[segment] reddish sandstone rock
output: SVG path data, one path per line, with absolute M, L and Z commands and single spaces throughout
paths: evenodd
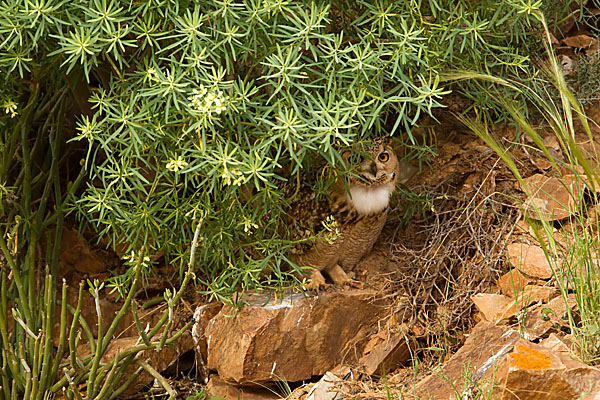
M 584 185 L 582 179 L 572 175 L 565 175 L 561 178 L 549 177 L 539 174 L 524 179 L 524 182 L 526 191 L 530 196 L 524 204 L 525 211 L 530 218 L 548 220 L 548 221 L 565 219 L 574 213 L 582 198 Z
M 331 372 L 327 372 L 312 388 L 308 393 L 305 400 L 340 400 L 344 398 L 344 396 L 339 387 L 343 385 L 343 380 Z
M 211 375 L 206 388 L 207 393 L 213 398 L 218 398 L 222 400 L 237 400 L 241 399 L 248 400 L 280 400 L 282 397 L 275 389 L 267 387 L 240 387 L 226 383 L 217 374 Z
M 300 293 L 276 299 L 255 295 L 246 300 L 250 302 L 237 311 L 227 305 L 209 322 L 205 334 L 208 339 L 208 368 L 216 371 L 225 382 L 241 385 L 254 385 L 275 380 L 298 381 L 308 379 L 315 375 L 321 375 L 342 362 L 356 363 L 355 355 L 360 355 L 365 344 L 365 336 L 377 327 L 377 321 L 385 315 L 386 309 L 380 300 L 374 300 L 375 292 L 367 290 L 350 290 L 322 293 L 313 297 L 306 297 Z
M 471 299 L 482 316 L 485 321 L 493 322 L 497 322 L 502 311 L 515 302 L 513 300 L 506 296 L 498 294 L 493 294 L 479 293 L 472 296 Z
M 518 293 L 517 297 L 509 302 L 500 310 L 496 316 L 496 322 L 515 316 L 533 304 L 538 303 L 547 302 L 556 294 L 556 290 L 554 288 L 546 286 L 526 285 L 520 293 Z
M 194 323 L 191 334 L 194 342 L 195 350 L 196 362 L 200 380 L 208 384 L 209 376 L 209 371 L 207 365 L 207 358 L 208 350 L 207 339 L 205 335 L 205 331 L 210 321 L 222 308 L 222 304 L 218 302 L 213 302 L 196 307 L 194 314 Z
M 497 283 L 502 293 L 503 294 L 514 298 L 517 293 L 521 292 L 524 287 L 529 283 L 533 281 L 533 279 L 526 276 L 517 269 L 513 269 L 508 272 L 500 277 Z
M 556 297 L 546 304 L 542 304 L 534 308 L 527 313 L 524 323 L 524 337 L 529 340 L 544 336 L 554 326 L 563 327 L 568 324 L 563 320 L 567 315 L 568 309 L 575 309 L 577 303 L 574 293 L 568 294 L 566 303 L 562 296 Z
M 385 331 L 379 332 L 384 335 L 376 335 L 370 340 L 365 349 L 365 353 L 359 361 L 360 366 L 368 375 L 382 375 L 397 368 L 410 359 L 413 349 L 416 345 L 414 338 L 409 334 L 409 330 L 407 326 L 403 325 L 392 331 Z M 379 336 L 383 336 L 382 340 Z
M 567 346 L 557 342 L 557 336 L 543 344 L 535 344 L 520 338 L 519 331 L 487 322 L 481 322 L 473 330 L 462 348 L 436 371 L 415 386 L 415 391 L 418 396 L 440 400 L 463 398 L 470 398 L 470 394 L 475 392 L 483 387 L 490 391 L 493 399 L 510 400 L 556 400 L 595 399 L 600 398 L 600 370 L 590 367 L 575 360 L 569 352 Z
M 567 46 L 581 49 L 585 49 L 590 48 L 596 45 L 597 39 L 593 37 L 583 34 L 573 36 L 562 39 L 562 43 Z
M 463 398 L 469 398 L 468 393 L 474 388 L 490 380 L 497 367 L 497 362 L 506 356 L 519 338 L 519 331 L 499 326 L 489 322 L 480 322 L 474 328 L 463 346 L 447 361 L 441 366 L 432 371 L 431 375 L 417 383 L 414 391 L 418 398 L 444 400 Z
M 86 239 L 78 235 L 77 231 L 67 228 L 63 228 L 59 256 L 59 264 L 61 270 L 64 274 L 74 270 L 85 273 L 100 273 L 108 270 L 116 265 L 116 259 L 110 256 L 105 252 L 93 249 Z
M 561 400 L 595 398 L 600 395 L 600 370 L 586 365 L 574 360 L 568 352 L 555 352 L 544 346 L 531 343 L 521 339 L 514 347 L 513 351 L 506 358 L 505 365 L 499 368 L 497 376 L 504 376 L 503 388 L 501 396 L 501 400 Z
M 518 242 L 507 246 L 508 257 L 510 264 L 521 272 L 529 276 L 543 279 L 547 279 L 551 278 L 553 274 L 552 269 L 548 261 L 542 248 L 536 245 L 530 245 Z

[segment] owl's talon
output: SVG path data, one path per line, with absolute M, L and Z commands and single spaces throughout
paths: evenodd
M 316 270 L 312 272 L 309 282 L 305 285 L 305 286 L 307 290 L 313 290 L 318 291 L 322 286 L 323 288 L 326 284 L 325 279 L 321 272 L 317 270 Z
M 336 265 L 328 270 L 327 271 L 328 274 L 336 285 L 343 287 L 346 285 L 351 285 L 352 280 L 348 277 L 344 270 L 337 264 Z

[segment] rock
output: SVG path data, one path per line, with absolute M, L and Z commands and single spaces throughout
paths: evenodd
M 318 382 L 305 384 L 298 387 L 290 394 L 285 399 L 308 400 L 309 396 L 313 399 L 317 399 L 324 398 L 329 399 L 333 396 L 337 399 L 344 398 L 342 391 L 347 391 L 348 387 L 347 383 L 353 380 L 354 378 L 351 367 L 340 365 L 325 374 Z
M 499 319 L 499 315 L 509 306 L 515 301 L 506 296 L 498 294 L 491 294 L 479 293 L 472 296 L 471 298 L 477 309 L 482 315 L 484 320 L 496 323 Z
M 529 276 L 544 279 L 550 279 L 553 275 L 552 269 L 548 261 L 542 248 L 535 245 L 529 245 L 518 242 L 507 246 L 508 257 L 510 264 L 521 272 Z
M 513 317 L 523 310 L 524 310 L 534 303 L 543 302 L 547 302 L 556 294 L 556 290 L 551 287 L 532 285 L 527 285 L 520 294 L 501 310 L 499 312 L 497 316 L 497 321 Z
M 361 354 L 366 342 L 364 338 L 376 327 L 378 322 L 386 313 L 383 301 L 374 299 L 377 292 L 369 290 L 349 290 L 322 293 L 313 297 L 306 297 L 302 294 L 287 295 L 275 300 L 264 295 L 254 295 L 245 299 L 249 303 L 237 311 L 226 305 L 209 323 L 206 330 L 208 341 L 208 368 L 217 371 L 225 382 L 244 385 L 254 385 L 275 380 L 299 381 L 323 374 L 341 362 L 350 363 L 359 361 L 352 358 L 354 354 Z
M 562 39 L 562 43 L 567 46 L 576 48 L 581 49 L 586 49 L 591 47 L 596 44 L 597 40 L 593 37 L 583 34 L 573 36 Z
M 206 389 L 209 396 L 208 398 L 219 398 L 222 400 L 237 400 L 241 399 L 248 400 L 278 400 L 283 398 L 274 388 L 260 387 L 240 387 L 226 383 L 217 374 L 211 374 Z
M 528 221 L 524 219 L 520 219 L 514 226 L 514 233 L 517 234 L 523 235 L 527 235 L 531 237 L 535 237 L 535 232 L 534 227 L 532 227 L 529 221 L 533 221 L 535 220 L 530 220 Z M 538 229 L 542 227 L 537 227 Z
M 544 171 L 549 169 L 552 167 L 552 163 L 545 158 L 533 158 L 532 161 L 535 166 L 540 170 Z
M 561 220 L 570 216 L 576 211 L 576 207 L 580 202 L 583 192 L 581 179 L 578 180 L 574 175 L 566 175 L 561 178 L 549 177 L 539 174 L 524 179 L 525 190 L 530 196 L 524 204 L 525 211 L 530 218 L 535 219 L 541 219 L 550 221 L 555 220 Z
M 408 327 L 402 326 L 397 331 L 393 332 L 382 331 L 385 335 L 382 341 L 379 335 L 373 338 L 367 345 L 365 349 L 365 355 L 359 360 L 359 364 L 367 374 L 372 375 L 374 374 L 381 375 L 394 370 L 400 366 L 411 358 L 411 346 L 415 344 L 413 338 L 408 336 Z M 374 341 L 378 343 L 370 345 Z
M 344 398 L 344 396 L 340 391 L 340 387 L 343 380 L 337 376 L 330 372 L 327 372 L 313 387 L 306 396 L 306 400 L 339 400 Z
M 514 297 L 518 293 L 522 291 L 525 286 L 534 280 L 526 276 L 517 269 L 513 269 L 508 272 L 500 277 L 497 283 L 502 293 L 507 296 Z
M 597 398 L 600 394 L 600 370 L 586 365 L 572 359 L 569 353 L 559 352 L 554 352 L 546 347 L 521 340 L 514 347 L 512 352 L 508 355 L 504 366 L 499 367 L 496 377 L 504 377 L 504 382 L 501 396 L 502 400 L 524 399 L 531 400 L 557 400 L 591 398 Z
M 197 367 L 200 380 L 207 384 L 209 377 L 209 373 L 207 365 L 208 346 L 205 334 L 205 330 L 209 322 L 222 308 L 222 304 L 218 302 L 213 302 L 197 307 L 194 313 L 194 324 L 192 328 L 192 336 L 194 343 Z
M 536 307 L 532 310 L 528 312 L 524 322 L 524 337 L 529 340 L 532 340 L 543 336 L 555 325 L 563 326 L 567 323 L 562 320 L 567 314 L 567 306 L 562 296 L 558 296 L 550 301 L 548 304 L 543 304 Z M 575 294 L 568 294 L 567 300 L 568 308 L 573 309 L 576 307 L 576 301 Z
M 555 296 L 557 292 L 556 288 L 549 286 L 530 285 L 526 285 L 523 289 L 517 296 L 517 302 L 520 304 L 525 304 L 530 305 L 537 302 L 548 302 Z
M 555 135 L 548 135 L 550 136 L 546 136 L 543 138 L 543 142 L 544 146 L 546 146 L 548 150 L 553 150 L 557 152 L 561 151 L 561 146 L 557 139 Z
M 553 333 L 539 343 L 541 345 L 547 348 L 552 351 L 556 352 L 571 353 L 569 348 L 562 338 L 557 335 Z
M 465 395 L 475 387 L 479 385 L 482 380 L 491 380 L 496 369 L 497 362 L 509 352 L 519 338 L 519 332 L 513 329 L 497 326 L 493 323 L 484 321 L 477 324 L 461 348 L 447 361 L 441 366 L 432 371 L 432 374 L 423 379 L 414 386 L 414 393 L 417 398 L 443 400 L 471 398 Z
M 93 249 L 85 238 L 79 236 L 77 231 L 66 228 L 63 229 L 59 255 L 59 265 L 62 273 L 65 274 L 74 269 L 83 273 L 100 273 L 108 270 L 116 265 L 116 259 L 101 251 Z M 54 232 L 48 237 L 54 240 Z
M 570 76 L 574 74 L 576 72 L 575 68 L 575 64 L 572 58 L 564 54 L 559 57 L 558 57 L 562 73 L 566 76 Z
M 482 314 L 483 320 L 496 323 L 502 320 L 513 317 L 518 313 L 532 304 L 537 302 L 548 301 L 550 297 L 554 295 L 555 291 L 553 288 L 534 285 L 526 285 L 516 299 L 511 299 L 510 297 L 498 294 L 490 294 L 480 293 L 472 296 L 471 298 L 477 309 Z
M 474 329 L 462 348 L 441 367 L 441 371 L 437 371 L 424 379 L 415 386 L 416 394 L 426 398 L 433 398 L 437 400 L 467 398 L 480 386 L 494 387 L 493 398 L 502 400 L 573 399 L 585 398 L 591 399 L 599 395 L 600 370 L 586 365 L 574 360 L 569 353 L 564 351 L 567 348 L 554 340 L 542 345 L 532 343 L 520 338 L 517 330 L 493 325 L 488 322 L 480 322 Z

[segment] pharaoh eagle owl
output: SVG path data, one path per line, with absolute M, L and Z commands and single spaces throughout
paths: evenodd
M 302 189 L 290 203 L 290 221 L 305 236 L 311 236 L 321 231 L 315 240 L 293 250 L 290 259 L 297 267 L 314 267 L 308 287 L 315 289 L 326 283 L 321 271 L 325 272 L 335 284 L 342 285 L 351 281 L 345 272 L 352 270 L 361 259 L 370 252 L 381 232 L 386 220 L 390 198 L 397 182 L 399 171 L 399 162 L 394 152 L 389 138 L 375 139 L 365 150 L 356 163 L 354 173 L 344 177 L 339 175 L 325 196 L 317 196 L 312 190 Z

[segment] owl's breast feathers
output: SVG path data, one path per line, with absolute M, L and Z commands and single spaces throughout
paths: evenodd
M 377 221 L 381 215 L 387 213 L 389 198 L 389 192 L 384 193 L 385 197 L 377 191 L 373 191 L 369 194 L 361 190 L 357 191 L 352 188 L 348 190 L 342 185 L 324 194 L 318 195 L 308 187 L 302 187 L 290 201 L 288 215 L 289 227 L 292 231 L 294 240 L 302 240 L 293 248 L 292 253 L 302 253 L 313 247 L 316 241 L 309 238 L 323 240 L 322 235 L 333 238 L 342 234 L 350 227 L 360 222 L 368 223 L 370 220 Z

